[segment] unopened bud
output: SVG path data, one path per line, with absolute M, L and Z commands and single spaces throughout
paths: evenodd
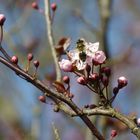
M 124 87 L 128 84 L 128 80 L 123 76 L 121 76 L 120 78 L 119 76 L 118 83 L 118 88 L 120 88 L 120 89 Z
M 38 4 L 36 3 L 38 2 L 33 2 L 32 4 L 32 8 L 36 10 L 40 9 L 39 8 Z
M 11 62 L 15 64 L 19 63 L 18 62 L 18 57 L 16 56 L 12 56 L 11 58 Z
M 31 53 L 29 53 L 27 57 L 28 61 L 32 61 L 33 59 L 33 54 Z
M 73 66 L 71 61 L 66 59 L 62 59 L 59 63 L 60 68 L 65 72 L 71 72 L 73 70 Z
M 4 14 L 0 14 L 0 26 L 3 26 L 4 22 L 5 22 L 6 18 Z
M 46 96 L 41 95 L 41 96 L 38 97 L 39 101 L 44 102 L 42 103 L 46 103 Z
M 39 62 L 40 61 L 36 60 L 33 62 L 35 67 L 38 68 L 39 66 Z
M 52 3 L 51 6 L 52 11 L 55 12 L 57 8 L 57 4 L 56 3 Z
M 99 79 L 99 77 L 98 73 L 94 73 L 91 75 L 91 79 L 95 81 Z
M 85 78 L 81 76 L 82 77 L 79 77 L 77 78 L 77 82 L 82 85 L 85 85 L 87 83 Z
M 68 76 L 64 76 L 63 78 L 63 82 L 66 82 L 64 83 L 69 84 L 70 80 Z
M 111 69 L 108 67 L 102 67 L 101 70 L 102 73 L 105 73 L 106 76 L 109 77 L 111 73 Z
M 111 137 L 113 138 L 117 136 L 117 131 L 115 130 L 111 130 Z

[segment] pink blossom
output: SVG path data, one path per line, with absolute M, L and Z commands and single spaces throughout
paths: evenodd
M 66 72 L 71 72 L 73 67 L 72 64 L 72 62 L 71 61 L 66 59 L 62 59 L 59 63 L 61 69 Z
M 104 62 L 106 59 L 106 57 L 103 51 L 97 51 L 93 57 L 93 60 L 98 63 L 100 64 L 104 63 Z

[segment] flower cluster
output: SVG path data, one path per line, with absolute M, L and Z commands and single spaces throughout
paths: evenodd
M 106 57 L 103 51 L 98 50 L 99 48 L 99 42 L 95 43 L 87 42 L 83 39 L 79 39 L 77 42 L 77 44 L 76 49 L 72 50 L 70 50 L 67 54 L 69 59 L 63 59 L 59 62 L 60 68 L 66 72 L 68 72 L 72 71 L 73 68 L 76 68 L 78 70 L 84 70 L 88 64 L 89 65 L 91 66 L 94 65 L 99 65 L 104 63 L 106 59 Z
M 114 96 L 110 97 L 108 91 L 109 81 L 110 83 L 111 69 L 108 67 L 102 65 L 105 63 L 106 57 L 103 51 L 99 50 L 99 42 L 94 43 L 88 42 L 87 43 L 84 39 L 80 39 L 77 41 L 76 48 L 73 50 L 69 50 L 71 51 L 66 52 L 68 59 L 62 59 L 59 63 L 61 69 L 65 72 L 71 72 L 75 73 L 78 77 L 77 78 L 77 83 L 82 84 L 80 85 L 86 86 L 90 89 L 95 93 L 99 95 L 100 101 L 99 100 L 99 105 L 109 105 L 113 102 L 120 90 L 121 89 L 126 86 L 128 82 L 126 78 L 123 76 L 119 77 L 117 83 L 118 81 L 118 85 L 115 87 L 114 87 L 112 91 L 113 95 Z M 71 85 L 67 86 L 70 87 L 70 86 Z

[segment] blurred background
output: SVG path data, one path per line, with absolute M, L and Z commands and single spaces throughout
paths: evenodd
M 114 87 L 117 83 L 117 77 L 124 76 L 128 78 L 129 82 L 128 86 L 120 92 L 114 103 L 114 107 L 127 115 L 130 114 L 134 114 L 138 117 L 140 117 L 139 103 L 140 97 L 140 63 L 139 59 L 140 49 L 140 0 L 85 0 L 55 0 L 51 2 L 56 2 L 58 6 L 55 16 L 53 26 L 53 30 L 56 44 L 62 37 L 69 37 L 72 39 L 72 43 L 71 47 L 74 48 L 76 40 L 82 37 L 91 42 L 95 42 L 100 41 L 100 48 L 104 50 L 108 57 L 108 64 L 112 69 L 112 80 L 111 87 Z M 38 97 L 42 93 L 30 84 L 18 77 L 8 68 L 0 63 L 0 140 L 54 140 L 53 123 L 57 129 L 62 140 L 92 140 L 91 134 L 81 120 L 77 118 L 71 118 L 62 113 L 57 113 L 53 112 L 53 107 L 50 100 L 46 99 L 48 104 L 44 104 L 38 101 Z M 4 25 L 4 37 L 2 45 L 10 55 L 17 55 L 19 58 L 19 63 L 22 68 L 26 68 L 27 64 L 27 54 L 31 51 L 36 59 L 40 61 L 40 66 L 38 71 L 39 79 L 45 82 L 48 80 L 54 80 L 54 65 L 47 38 L 45 18 L 40 12 L 32 8 L 32 0 L 0 0 L 0 13 L 6 15 L 6 21 Z M 107 139 L 109 139 L 110 131 L 112 129 L 116 129 L 119 133 L 116 140 L 126 139 L 129 140 L 133 140 L 137 139 L 121 124 L 119 126 L 117 121 L 109 119 L 105 121 L 99 116 L 96 122 L 101 130 L 105 134 Z M 68 74 L 71 78 L 71 91 L 75 96 L 74 100 L 80 107 L 90 103 L 96 103 L 96 96 L 91 94 L 89 90 L 77 84 L 74 75 Z M 40 9 L 44 10 L 44 0 L 37 0 Z M 34 73 L 34 68 L 32 65 L 30 72 Z M 106 9 L 106 2 L 108 5 L 108 9 Z M 97 121 L 101 119 L 103 121 Z M 64 75 L 68 73 L 63 73 Z

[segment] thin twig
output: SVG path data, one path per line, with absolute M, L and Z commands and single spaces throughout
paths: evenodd
M 3 26 L 0 26 L 1 30 L 0 37 L 0 45 L 2 43 L 3 37 Z
M 59 67 L 57 54 L 55 48 L 55 43 L 53 34 L 52 25 L 51 17 L 50 6 L 50 0 L 44 0 L 45 6 L 45 16 L 46 22 L 47 28 L 46 26 L 48 37 L 49 42 L 51 49 L 52 55 L 54 60 L 56 71 L 56 79 L 57 81 L 61 81 L 61 74 L 60 67 Z
M 58 130 L 55 126 L 53 122 L 52 125 L 55 137 L 55 140 L 60 140 L 60 136 L 59 135 Z

